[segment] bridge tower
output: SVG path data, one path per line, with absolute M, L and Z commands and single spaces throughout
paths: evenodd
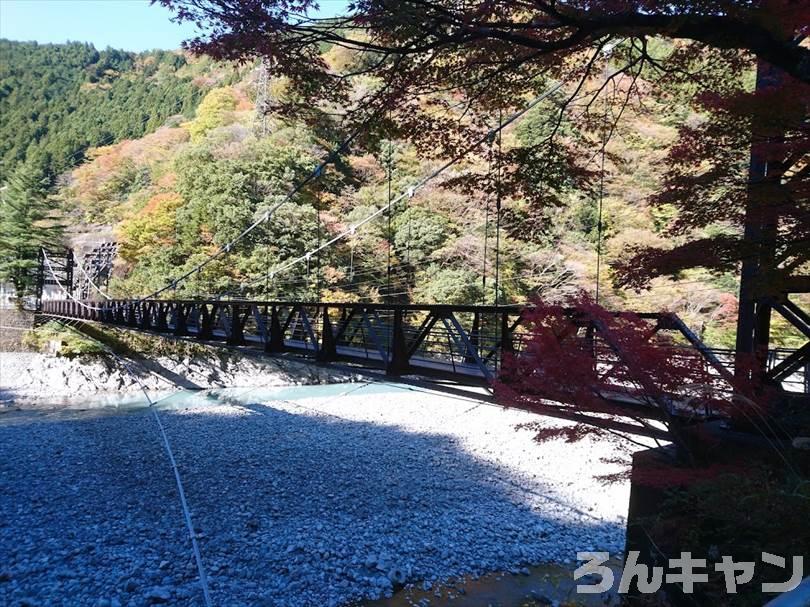
M 48 251 L 47 256 L 51 267 L 46 267 L 45 256 L 42 250 L 39 251 L 35 279 L 35 312 L 41 312 L 43 299 L 47 298 L 47 287 L 52 286 L 58 288 L 62 285 L 69 295 L 73 295 L 74 287 L 74 258 L 73 249 L 66 248 L 53 251 Z
M 791 295 L 810 292 L 810 276 L 786 273 L 778 267 L 777 254 L 780 244 L 780 204 L 778 200 L 779 185 L 784 169 L 780 158 L 773 151 L 773 143 L 784 139 L 786 126 L 766 120 L 754 124 L 749 169 L 749 186 L 744 225 L 744 256 L 741 269 L 736 346 L 735 374 L 740 378 L 747 378 L 753 373 L 768 381 L 777 383 L 803 366 L 810 364 L 810 315 L 791 299 Z M 803 347 L 778 364 L 769 369 L 768 359 L 773 311 L 777 312 L 808 340 Z M 764 92 L 783 86 L 786 74 L 761 60 L 758 64 L 756 90 Z

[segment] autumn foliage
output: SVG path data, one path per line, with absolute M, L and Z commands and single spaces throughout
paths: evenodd
M 750 198 L 775 220 L 779 249 L 771 282 L 788 276 L 808 261 L 807 159 L 808 146 L 807 115 L 810 81 L 810 48 L 805 42 L 810 14 L 806 3 L 783 0 L 738 0 L 657 2 L 646 0 L 567 2 L 506 0 L 481 2 L 361 0 L 351 3 L 345 15 L 329 20 L 310 19 L 318 4 L 314 1 L 153 0 L 173 10 L 178 20 L 197 23 L 200 34 L 185 45 L 194 52 L 245 63 L 262 56 L 272 75 L 284 78 L 289 90 L 283 104 L 294 115 L 328 122 L 334 104 L 349 108 L 341 126 L 350 129 L 362 122 L 371 139 L 385 133 L 412 140 L 421 154 L 453 156 L 496 120 L 559 81 L 565 85 L 543 111 L 548 118 L 538 136 L 500 156 L 505 166 L 498 188 L 528 201 L 532 212 L 520 219 L 523 230 L 534 234 L 548 207 L 561 201 L 558 191 L 566 185 L 582 190 L 593 184 L 592 151 L 615 132 L 622 115 L 653 97 L 666 104 L 687 97 L 701 119 L 679 124 L 680 138 L 663 164 L 667 173 L 652 204 L 678 209 L 669 229 L 670 241 L 662 247 L 638 245 L 613 267 L 620 287 L 643 288 L 656 276 L 674 276 L 696 266 L 720 272 L 733 271 L 744 257 L 759 254 L 741 239 L 743 211 Z M 752 147 L 769 158 L 769 178 L 752 192 L 748 185 L 748 160 Z M 758 63 L 775 67 L 784 77 L 783 87 L 755 91 L 751 77 Z M 573 137 L 567 121 L 591 137 Z M 318 49 L 333 48 L 331 61 L 325 60 Z M 465 108 L 454 116 L 448 109 L 456 103 Z M 477 181 L 473 189 L 487 190 L 487 182 Z M 353 81 L 364 80 L 359 96 Z M 770 242 L 754 244 L 767 250 Z
M 674 246 L 663 248 L 637 246 L 616 268 L 620 286 L 645 287 L 656 276 L 675 275 L 683 269 L 698 266 L 718 271 L 733 270 L 744 259 L 759 255 L 772 258 L 763 277 L 769 289 L 779 291 L 779 286 L 808 262 L 810 231 L 810 188 L 808 183 L 807 158 L 810 153 L 810 132 L 807 121 L 810 104 L 810 85 L 788 77 L 760 64 L 759 77 L 762 82 L 756 90 L 746 90 L 741 83 L 725 93 L 707 92 L 697 96 L 696 103 L 705 118 L 698 124 L 681 125 L 678 140 L 664 161 L 664 177 L 661 190 L 650 201 L 657 206 L 668 206 L 677 210 L 676 218 L 666 227 Z M 769 226 L 761 238 L 744 237 L 741 228 L 745 221 Z M 749 166 L 762 172 L 763 176 L 749 175 Z
M 172 245 L 176 242 L 176 211 L 183 205 L 183 200 L 177 193 L 160 193 L 151 197 L 144 208 L 136 215 L 122 222 L 118 230 L 118 236 L 121 243 L 120 254 L 126 261 L 135 261 L 141 257 L 148 256 L 156 251 L 158 247 Z
M 599 431 L 636 432 L 662 438 L 661 428 L 665 428 L 668 439 L 683 447 L 687 447 L 682 431 L 683 424 L 694 418 L 707 419 L 719 416 L 727 417 L 762 407 L 750 397 L 743 404 L 731 397 L 732 390 L 740 390 L 709 364 L 702 354 L 687 343 L 663 332 L 673 326 L 666 315 L 651 319 L 630 313 L 612 313 L 583 296 L 570 306 L 548 305 L 539 301 L 525 312 L 525 332 L 519 352 L 506 357 L 495 390 L 500 403 L 538 412 L 558 414 L 583 422 L 573 428 L 540 430 L 539 439 L 563 437 L 571 441 Z M 614 423 L 620 417 L 630 424 Z

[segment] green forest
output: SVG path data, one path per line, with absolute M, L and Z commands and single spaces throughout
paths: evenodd
M 318 255 L 278 273 L 273 270 L 363 220 L 433 170 L 441 160 L 424 156 L 412 145 L 394 137 L 353 143 L 323 175 L 286 203 L 236 247 L 171 292 L 190 297 L 217 294 L 266 298 L 435 303 L 521 303 L 536 297 L 559 302 L 581 290 L 594 293 L 599 265 L 601 302 L 613 309 L 676 312 L 710 344 L 722 347 L 733 345 L 737 281 L 733 275 L 696 270 L 654 279 L 649 289 L 638 292 L 613 287 L 610 267 L 634 245 L 667 243 L 665 228 L 674 211 L 669 206 L 649 203 L 662 178 L 661 163 L 677 136 L 677 124 L 702 119 L 684 95 L 627 109 L 606 147 L 603 188 L 583 186 L 573 179 L 554 193 L 558 202 L 538 218 L 518 195 L 504 198 L 500 223 L 496 220 L 494 192 L 464 187 L 458 180 L 466 174 L 492 175 L 486 147 L 438 179 Z M 0 132 L 1 180 L 11 182 L 16 171 L 42 169 L 51 221 L 65 225 L 64 242 L 109 226 L 119 244 L 119 257 L 110 289 L 117 296 L 139 296 L 168 285 L 273 207 L 347 135 L 331 122 L 329 128 L 271 112 L 263 118 L 256 111 L 257 94 L 266 92 L 266 106 L 289 94 L 284 79 L 272 79 L 262 86 L 258 65 L 232 66 L 175 52 L 129 53 L 108 49 L 100 52 L 87 44 L 45 45 L 0 41 L 0 112 L 4 117 Z M 502 147 L 528 146 L 544 137 L 553 98 L 537 106 L 503 133 Z M 355 70 L 357 60 L 347 49 L 325 48 L 322 59 L 336 70 Z M 776 341 L 790 347 L 799 341 L 779 323 L 773 329 Z M 582 137 L 573 124 L 562 124 L 568 138 Z M 496 118 L 475 107 L 476 118 L 491 124 Z M 361 77 L 353 86 L 371 88 L 379 84 Z M 602 242 L 599 246 L 599 206 L 602 210 Z
M 0 180 L 6 179 L 18 164 L 26 160 L 36 163 L 54 178 L 86 159 L 86 153 L 91 148 L 130 138 L 137 138 L 160 127 L 170 116 L 192 114 L 205 90 L 204 78 L 200 80 L 181 53 L 160 51 L 138 54 L 111 49 L 98 51 L 88 43 L 48 44 L 0 40 L 0 123 Z

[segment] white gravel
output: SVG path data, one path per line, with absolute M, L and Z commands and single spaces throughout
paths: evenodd
M 560 440 L 536 444 L 530 431 L 516 429 L 517 424 L 540 420 L 551 426 L 568 423 L 450 396 L 388 385 L 346 384 L 282 389 L 231 390 L 179 396 L 163 402 L 161 413 L 183 478 L 215 604 L 327 607 L 388 595 L 403 583 L 439 582 L 455 576 L 505 570 L 517 573 L 526 565 L 575 560 L 577 550 L 605 550 L 618 555 L 623 548 L 629 485 L 602 486 L 593 476 L 622 469 L 600 461 L 603 456 L 629 460 L 629 451 L 613 443 L 588 439 L 572 445 Z M 141 410 L 127 413 L 22 411 L 0 414 L 0 512 L 0 605 L 202 605 L 173 479 L 152 418 Z

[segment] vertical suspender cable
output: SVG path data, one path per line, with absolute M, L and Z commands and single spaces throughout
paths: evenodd
M 312 294 L 311 266 L 311 259 L 309 255 L 307 255 L 306 260 L 306 278 L 305 289 L 307 296 L 311 296 Z
M 270 277 L 269 262 L 269 253 L 270 249 L 269 244 L 266 249 L 265 256 L 265 263 L 267 270 L 265 277 L 265 292 L 264 296 L 269 298 L 269 281 Z
M 411 213 L 409 213 L 407 221 L 408 227 L 408 234 L 406 246 L 406 263 L 409 267 L 411 262 L 410 253 L 410 244 L 412 236 Z M 410 203 L 405 202 L 409 209 L 410 207 Z
M 597 258 L 596 279 L 595 300 L 598 305 L 600 298 L 600 281 L 601 267 L 602 245 L 603 221 L 603 208 L 605 149 L 603 144 L 601 155 L 600 181 L 598 207 L 597 238 Z
M 596 278 L 595 301 L 598 304 L 600 300 L 600 284 L 603 230 L 603 204 L 604 192 L 605 170 L 605 161 L 607 140 L 608 106 L 607 98 L 604 99 L 604 112 L 602 141 L 600 175 L 598 206 L 597 237 L 597 257 Z
M 411 217 L 412 213 L 410 203 L 410 196 L 404 200 L 406 200 L 405 205 L 407 213 L 407 236 L 405 252 L 405 263 L 406 265 L 404 273 L 405 283 L 405 289 L 409 291 L 409 298 L 410 296 L 410 288 L 415 282 L 413 279 L 415 274 L 412 270 L 411 265 L 410 246 L 412 235 L 412 224 Z
M 322 252 L 321 249 L 321 213 L 319 201 L 316 200 L 316 222 L 317 244 L 318 248 L 316 262 L 316 301 L 321 301 L 321 256 Z
M 497 178 L 496 187 L 496 225 L 495 264 L 495 303 L 497 306 L 500 302 L 500 231 L 502 194 L 501 190 L 502 150 L 502 108 L 499 111 L 499 129 L 497 135 L 497 170 L 496 174 Z
M 265 250 L 265 268 L 266 272 L 265 277 L 265 290 L 264 297 L 268 299 L 270 292 L 269 288 L 270 286 L 271 273 L 270 264 L 270 242 L 268 238 Z M 269 237 L 268 236 L 267 231 L 265 234 L 265 238 Z
M 392 157 L 393 155 L 392 142 L 388 141 L 387 166 L 387 201 L 388 205 L 387 216 L 387 239 L 388 243 L 387 256 L 387 281 L 386 300 L 390 305 L 391 301 L 392 286 L 391 281 L 392 257 L 392 218 L 393 208 L 391 207 L 392 193 Z
M 437 177 L 450 167 L 454 165 L 487 140 L 492 135 L 488 133 L 484 137 L 473 142 L 466 148 L 412 185 L 407 190 L 391 200 L 389 204 L 383 205 L 372 213 L 321 245 L 321 248 L 328 247 L 345 238 L 354 234 L 358 229 L 384 214 L 387 210 L 406 198 L 411 198 L 428 183 Z M 562 87 L 562 83 L 558 83 L 534 99 L 527 106 L 511 115 L 504 121 L 501 114 L 500 124 L 496 132 L 500 133 L 505 127 L 513 123 L 529 111 Z M 278 265 L 275 270 L 277 274 L 307 260 L 308 256 L 316 252 L 312 250 Z M 499 199 L 502 194 L 499 187 Z M 496 264 L 496 270 L 499 270 L 499 264 Z M 499 169 L 499 186 L 501 172 Z M 212 255 L 209 260 L 215 259 Z
M 486 199 L 484 232 L 483 255 L 482 284 L 482 305 L 486 305 L 487 266 L 487 258 L 488 250 L 490 211 L 491 199 L 491 195 L 487 195 Z M 488 150 L 488 180 L 491 179 L 493 171 L 493 144 L 494 138 L 490 138 Z
M 411 207 L 410 199 L 413 197 L 413 193 L 406 198 L 405 206 L 408 211 L 407 222 L 408 232 L 406 246 L 406 263 L 410 269 L 411 258 L 410 255 L 410 246 L 412 235 L 412 223 L 411 219 L 412 211 L 410 211 Z
M 353 241 L 350 245 L 350 263 L 349 274 L 350 286 L 353 286 L 354 280 L 354 252 L 355 244 Z

